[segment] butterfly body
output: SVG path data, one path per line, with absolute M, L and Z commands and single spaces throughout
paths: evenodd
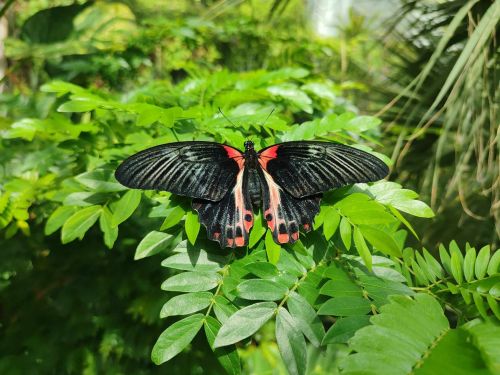
M 321 194 L 326 191 L 355 182 L 366 182 L 379 180 L 389 172 L 387 166 L 377 158 L 363 151 L 337 143 L 308 141 L 288 142 L 277 144 L 256 152 L 252 141 L 246 141 L 244 153 L 230 146 L 216 143 L 195 141 L 170 143 L 147 149 L 128 158 L 120 165 L 115 174 L 119 182 L 126 186 L 134 188 L 163 190 L 193 198 L 193 207 L 198 213 L 200 221 L 207 229 L 208 237 L 226 247 L 247 246 L 250 231 L 254 222 L 254 211 L 261 207 L 263 216 L 277 243 L 292 243 L 298 240 L 300 227 L 307 232 L 312 228 L 312 222 L 320 207 Z

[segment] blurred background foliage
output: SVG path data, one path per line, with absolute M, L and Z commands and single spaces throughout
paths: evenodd
M 137 209 L 122 218 L 113 215 L 124 202 L 124 190 L 110 177 L 119 160 L 145 147 L 181 139 L 212 139 L 239 147 L 249 135 L 261 147 L 280 140 L 323 138 L 345 142 L 368 143 L 393 159 L 391 180 L 421 193 L 420 199 L 430 203 L 437 217 L 425 210 L 407 218 L 421 237 L 408 236 L 407 244 L 417 248 L 426 247 L 436 256 L 438 245 L 456 239 L 455 252 L 490 244 L 495 250 L 499 240 L 499 163 L 497 47 L 495 29 L 500 13 L 499 1 L 393 1 L 380 8 L 367 0 L 351 6 L 345 0 L 332 7 L 328 1 L 253 0 L 117 1 L 32 0 L 1 3 L 3 39 L 0 60 L 0 234 L 0 374 L 77 374 L 164 373 L 218 374 L 223 371 L 206 340 L 198 335 L 185 351 L 163 366 L 157 367 L 149 360 L 153 344 L 166 325 L 158 318 L 162 306 L 171 296 L 158 288 L 173 270 L 160 267 L 155 257 L 133 262 L 133 254 L 141 240 L 154 228 L 167 232 L 172 243 L 178 243 L 176 222 L 189 214 L 189 201 L 149 192 L 132 198 Z M 412 258 L 406 250 L 403 264 L 408 266 L 407 285 L 437 293 L 454 291 L 447 314 L 453 326 L 484 315 L 458 288 L 442 291 L 431 276 L 420 274 L 423 263 Z M 249 373 L 286 373 L 273 334 L 273 327 L 264 326 L 256 339 L 258 344 L 239 348 L 243 370 Z M 344 342 L 332 342 L 325 351 L 308 347 L 309 373 L 329 373 L 349 351 Z M 67 221 L 77 212 L 88 222 L 75 230 Z M 217 112 L 219 107 L 238 127 L 234 127 Z M 456 270 L 443 273 L 457 279 Z M 364 115 L 377 115 L 385 122 Z

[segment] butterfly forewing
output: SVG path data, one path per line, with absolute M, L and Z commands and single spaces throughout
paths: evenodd
M 214 201 L 218 201 L 222 199 L 235 183 L 236 177 L 240 169 L 243 157 L 239 151 L 231 147 L 211 142 L 178 142 L 161 145 L 144 150 L 128 158 L 120 165 L 115 174 L 118 181 L 124 185 L 133 188 L 162 190 L 171 192 L 175 194 Z
M 366 152 L 342 144 L 329 142 L 298 141 L 296 142 L 288 142 L 271 146 L 259 152 L 259 160 L 261 167 L 269 173 L 278 185 L 297 198 L 309 196 L 353 183 L 368 182 L 380 180 L 388 174 L 388 167 L 378 158 Z

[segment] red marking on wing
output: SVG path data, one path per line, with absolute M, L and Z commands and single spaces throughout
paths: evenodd
M 310 224 L 307 223 L 303 224 L 303 226 L 304 230 L 309 231 L 310 229 Z
M 242 237 L 236 237 L 235 242 L 236 246 L 240 247 L 243 246 L 244 246 L 244 241 L 245 243 L 244 237 L 240 236 Z
M 225 145 L 221 146 L 224 148 L 227 153 L 229 158 L 233 159 L 238 163 L 238 167 L 242 170 L 244 163 L 244 157 L 242 153 L 238 150 L 232 147 Z
M 294 241 L 297 241 L 299 238 L 299 232 L 293 232 L 291 236 Z
M 281 244 L 290 242 L 289 241 L 289 235 L 286 233 L 282 234 L 278 234 L 278 242 Z
M 267 163 L 271 160 L 276 158 L 277 156 L 277 152 L 279 145 L 275 145 L 270 147 L 259 153 L 259 162 L 261 165 L 263 169 L 267 170 Z
M 234 241 L 234 239 L 227 239 L 227 247 L 233 247 Z

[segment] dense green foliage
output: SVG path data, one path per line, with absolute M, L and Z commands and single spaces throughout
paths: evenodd
M 416 193 L 393 181 L 351 185 L 326 193 L 312 231 L 294 244 L 281 247 L 274 242 L 260 215 L 256 216 L 248 248 L 223 249 L 208 239 L 188 199 L 164 192 L 128 190 L 113 178 L 114 169 L 126 157 L 149 146 L 180 140 L 215 140 L 241 148 L 248 137 L 260 148 L 286 140 L 318 139 L 342 142 L 375 154 L 389 164 L 392 146 L 382 150 L 383 126 L 378 118 L 361 114 L 357 104 L 364 85 L 353 81 L 338 82 L 332 71 L 339 61 L 335 41 L 317 40 L 284 13 L 276 21 L 258 22 L 251 5 L 225 10 L 232 15 L 215 20 L 218 7 L 200 5 L 203 18 L 181 17 L 156 16 L 142 3 L 81 2 L 69 5 L 62 1 L 55 9 L 25 8 L 16 19 L 20 29 L 6 44 L 10 64 L 8 90 L 1 96 L 0 191 L 0 374 L 103 374 L 208 373 L 373 374 L 500 373 L 500 253 L 489 246 L 451 243 L 427 250 L 417 245 L 422 234 L 416 224 L 435 215 Z M 45 28 L 55 16 L 65 21 L 60 29 Z M 351 38 L 356 48 L 364 42 Z M 346 68 L 341 74 L 358 74 Z M 111 10 L 122 17 L 109 17 Z

